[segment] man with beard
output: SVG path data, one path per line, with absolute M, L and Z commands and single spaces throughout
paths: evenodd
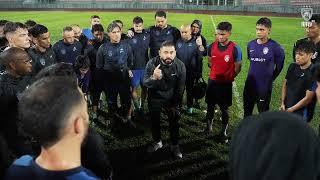
M 148 89 L 148 103 L 149 113 L 151 118 L 152 128 L 151 126 L 153 142 L 148 148 L 147 151 L 150 153 L 154 152 L 163 147 L 161 139 L 160 116 L 162 109 L 164 109 L 168 115 L 170 136 L 171 144 L 170 149 L 173 154 L 175 158 L 182 158 L 182 154 L 178 143 L 179 139 L 179 127 L 180 111 L 178 107 L 181 103 L 185 84 L 186 74 L 186 69 L 184 64 L 176 56 L 175 44 L 172 42 L 168 42 L 166 41 L 161 44 L 158 56 L 149 60 L 147 64 L 143 82 Z
M 81 165 L 81 146 L 88 132 L 89 121 L 87 105 L 83 94 L 73 79 L 64 77 L 45 77 L 32 84 L 23 94 L 19 103 L 19 115 L 21 118 L 21 126 L 24 132 L 29 135 L 41 145 L 41 152 L 36 158 L 29 155 L 25 155 L 16 160 L 7 171 L 5 179 L 49 179 L 99 179 L 90 171 Z
M 29 145 L 25 144 L 25 138 L 18 134 L 18 128 L 17 105 L 22 93 L 30 83 L 30 80 L 27 74 L 31 73 L 32 67 L 31 63 L 32 61 L 27 52 L 19 48 L 15 47 L 12 47 L 0 54 L 0 58 L 6 68 L 4 73 L 0 75 L 0 112 L 1 116 L 2 124 L 0 128 L 0 132 L 4 137 L 12 153 L 18 157 L 26 153 L 30 153 L 31 149 Z
M 28 53 L 32 59 L 33 60 L 32 69 L 32 74 L 35 75 L 42 69 L 55 63 L 56 63 L 56 58 L 51 46 L 50 35 L 48 28 L 40 24 L 38 24 L 29 30 L 31 35 L 32 35 L 32 40 L 35 45 L 33 48 L 28 49 Z
M 95 174 L 101 178 L 106 179 L 111 179 L 112 175 L 112 168 L 109 161 L 106 153 L 105 152 L 105 148 L 103 138 L 99 134 L 95 128 L 89 125 L 88 134 L 82 145 L 81 150 L 81 162 L 84 167 L 90 170 Z M 75 84 L 79 84 L 79 80 L 77 83 L 77 76 L 73 66 L 71 64 L 63 63 L 57 63 L 48 67 L 47 67 L 39 72 L 35 77 L 35 82 L 42 78 L 51 77 L 72 78 Z
M 55 53 L 57 62 L 64 62 L 72 64 L 74 64 L 77 56 L 81 55 L 81 54 L 83 47 L 81 43 L 79 41 L 75 40 L 74 33 L 71 27 L 69 26 L 67 26 L 63 28 L 63 39 L 55 43 L 53 47 L 54 53 Z

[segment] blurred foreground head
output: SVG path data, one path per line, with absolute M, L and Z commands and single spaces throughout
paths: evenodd
M 312 129 L 296 115 L 284 112 L 267 112 L 257 115 L 248 117 L 243 120 L 238 127 L 233 136 L 230 148 L 230 180 L 300 180 L 304 179 L 313 180 L 319 179 L 320 171 L 320 151 L 318 138 Z

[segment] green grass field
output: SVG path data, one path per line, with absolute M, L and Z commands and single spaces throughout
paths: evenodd
M 202 110 L 196 110 L 193 116 L 182 115 L 180 132 L 181 136 L 181 146 L 184 157 L 182 160 L 175 160 L 170 157 L 168 147 L 152 156 L 146 154 L 146 146 L 151 140 L 151 134 L 148 120 L 137 119 L 138 128 L 135 131 L 124 126 L 120 134 L 115 134 L 104 128 L 98 127 L 101 133 L 105 139 L 107 151 L 114 169 L 114 179 L 222 179 L 226 179 L 227 175 L 228 147 L 227 145 L 217 143 L 214 137 L 218 132 L 221 123 L 218 119 L 214 121 L 214 134 L 207 136 L 199 131 L 205 127 L 204 122 L 205 113 L 201 111 L 207 107 L 203 101 L 201 102 Z M 251 39 L 255 38 L 255 22 L 260 18 L 255 16 L 240 16 L 189 14 L 184 14 L 168 13 L 168 23 L 177 27 L 185 23 L 191 23 L 193 19 L 200 19 L 203 23 L 202 33 L 210 44 L 214 38 L 214 25 L 222 21 L 230 21 L 233 25 L 233 29 L 231 39 L 240 45 L 242 49 L 243 55 L 242 71 L 236 79 L 236 87 L 238 96 L 235 95 L 233 99 L 233 105 L 230 109 L 230 123 L 229 134 L 231 134 L 241 119 L 243 114 L 242 101 L 242 94 L 245 80 L 248 70 L 249 62 L 246 58 L 246 45 Z M 133 17 L 139 15 L 144 19 L 146 27 L 154 24 L 154 13 L 145 13 L 139 12 L 131 13 L 123 12 L 119 13 L 115 12 L 72 12 L 52 11 L 48 12 L 42 11 L 40 12 L 0 12 L 0 19 L 4 19 L 23 22 L 28 19 L 32 19 L 42 24 L 46 25 L 51 33 L 51 38 L 52 44 L 61 38 L 61 31 L 64 26 L 77 23 L 84 28 L 89 27 L 89 17 L 94 14 L 99 15 L 102 19 L 102 24 L 106 27 L 112 20 L 119 19 L 123 21 L 126 29 L 130 28 Z M 271 110 L 277 110 L 280 104 L 281 88 L 281 84 L 287 70 L 288 65 L 292 62 L 292 47 L 295 41 L 304 36 L 304 30 L 300 26 L 301 18 L 271 17 L 273 24 L 271 37 L 278 42 L 284 47 L 286 55 L 285 66 L 280 75 L 274 83 L 271 106 Z M 316 130 L 319 123 L 319 106 L 318 106 L 311 126 Z M 168 132 L 163 130 L 164 143 L 168 143 Z M 204 60 L 204 77 L 207 78 L 208 72 L 208 68 Z M 163 120 L 162 125 L 163 129 L 167 129 L 168 123 Z

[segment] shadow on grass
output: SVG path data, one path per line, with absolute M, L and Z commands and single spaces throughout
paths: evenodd
M 165 176 L 181 179 L 190 179 L 190 177 L 195 177 L 204 176 L 208 173 L 212 173 L 216 168 L 226 167 L 226 162 L 220 159 L 213 153 L 208 153 L 200 150 L 209 145 L 203 140 L 198 140 L 186 143 L 181 145 L 182 150 L 184 157 L 183 159 L 174 159 L 169 149 L 168 144 L 161 149 L 154 153 L 146 153 L 147 145 L 145 145 L 134 147 L 128 147 L 120 149 L 115 149 L 108 152 L 114 170 L 114 179 L 147 179 L 158 178 L 162 179 Z M 211 176 L 216 177 L 223 176 L 226 172 L 218 172 Z

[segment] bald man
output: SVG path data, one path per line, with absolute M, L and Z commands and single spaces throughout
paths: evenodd
M 64 62 L 72 64 L 74 64 L 77 56 L 81 55 L 81 54 L 83 47 L 81 43 L 76 40 L 75 41 L 74 33 L 72 27 L 68 26 L 67 26 L 63 28 L 63 34 L 62 32 L 63 38 L 63 39 L 59 41 L 54 44 L 53 49 L 55 53 L 57 62 Z
M 179 59 L 185 64 L 186 68 L 186 82 L 187 104 L 187 112 L 188 114 L 192 114 L 193 99 L 192 94 L 192 90 L 195 83 L 195 80 L 200 78 L 201 76 L 201 69 L 200 64 L 202 56 L 202 51 L 205 51 L 204 50 L 203 46 L 198 46 L 196 42 L 196 39 L 192 37 L 191 25 L 189 24 L 185 24 L 180 27 L 181 38 L 177 40 L 176 44 L 177 58 Z

